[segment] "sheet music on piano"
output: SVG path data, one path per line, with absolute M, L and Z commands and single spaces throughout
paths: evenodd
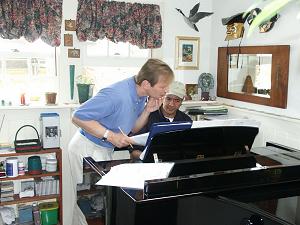
M 126 164 L 122 164 L 112 167 L 110 171 L 105 175 L 103 175 L 101 179 L 96 183 L 97 185 L 112 186 L 122 187 L 136 189 L 143 189 L 145 180 L 163 179 L 168 177 L 175 163 L 128 163 Z

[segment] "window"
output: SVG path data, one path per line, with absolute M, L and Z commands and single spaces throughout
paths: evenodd
M 116 82 L 119 80 L 122 80 L 133 76 L 137 74 L 140 68 L 138 67 L 106 67 L 100 66 L 102 67 L 88 67 L 93 70 L 93 74 L 95 74 L 95 85 L 94 94 L 96 94 L 99 90 Z
M 92 72 L 95 78 L 95 87 L 94 94 L 102 88 L 118 81 L 137 74 L 141 67 L 151 55 L 151 49 L 140 49 L 139 47 L 126 43 L 120 42 L 116 44 L 105 39 L 103 40 L 99 40 L 96 42 L 87 42 L 85 62 L 83 63 L 85 67 L 89 68 Z
M 149 58 L 150 54 L 150 50 L 148 49 L 140 49 L 139 47 L 132 45 L 127 42 L 127 43 L 120 42 L 118 43 L 114 43 L 105 39 L 101 40 L 96 41 L 98 42 L 87 42 L 87 57 L 92 56 L 90 57 L 97 56 L 123 57 L 138 58 Z
M 13 40 L 0 39 L 0 100 L 4 100 L 7 105 L 10 101 L 14 105 L 20 105 L 20 94 L 25 93 L 27 103 L 31 102 L 44 101 L 44 93 L 48 91 L 58 91 L 58 79 L 55 73 L 56 66 L 55 63 L 55 48 L 50 46 L 49 46 L 40 40 L 35 41 L 33 44 L 23 39 Z

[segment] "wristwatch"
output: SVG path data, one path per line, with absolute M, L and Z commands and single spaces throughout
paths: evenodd
M 102 138 L 102 141 L 106 141 L 108 137 L 109 131 L 107 128 Z

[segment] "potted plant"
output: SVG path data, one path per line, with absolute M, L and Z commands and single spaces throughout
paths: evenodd
M 78 92 L 79 102 L 81 104 L 88 100 L 89 99 L 93 96 L 94 82 L 94 77 L 92 74 L 92 72 L 85 68 L 84 68 L 82 72 L 79 76 L 76 77 L 76 83 Z

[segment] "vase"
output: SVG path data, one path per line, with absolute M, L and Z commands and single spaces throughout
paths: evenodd
M 75 65 L 69 65 L 69 69 L 70 81 L 70 94 L 71 100 L 73 100 L 74 94 L 74 83 L 75 69 Z
M 46 103 L 47 105 L 51 105 L 56 104 L 56 99 L 57 93 L 53 92 L 46 92 L 45 95 Z
M 93 96 L 93 92 L 94 84 L 82 84 L 78 83 L 77 86 L 79 102 L 81 104 L 88 100 L 89 99 Z

